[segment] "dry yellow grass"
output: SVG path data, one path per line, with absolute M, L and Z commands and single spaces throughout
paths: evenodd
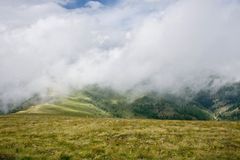
M 208 160 L 215 159 L 217 160 L 222 159 L 240 159 L 240 122 L 197 121 L 175 121 L 153 120 L 143 120 L 137 119 L 133 120 L 102 118 L 82 118 L 66 116 L 42 115 L 12 115 L 10 116 L 4 116 L 0 117 L 0 158 L 11 159 L 100 159 L 118 160 L 133 159 L 171 159 L 175 160 L 186 159 Z

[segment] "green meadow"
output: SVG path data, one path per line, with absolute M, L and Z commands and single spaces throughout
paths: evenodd
M 227 159 L 236 160 L 240 159 L 240 122 L 218 121 L 192 121 L 136 119 L 91 118 L 72 116 L 56 115 L 16 114 L 14 115 L 0 116 L 0 159 L 18 160 L 41 160 L 45 159 L 68 160 L 77 160 L 82 159 L 89 160 L 93 159 L 106 160 L 124 160 L 128 159 L 151 160 L 167 159 L 178 160 L 186 159 L 197 160 L 212 160 Z

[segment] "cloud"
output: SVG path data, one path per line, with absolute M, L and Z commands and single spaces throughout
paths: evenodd
M 85 7 L 69 10 L 58 4 L 65 1 L 48 0 L 34 1 L 20 0 L 0 1 L 0 76 L 0 97 L 2 104 L 0 110 L 9 111 L 8 104 L 20 102 L 35 93 L 46 93 L 48 89 L 52 88 L 60 93 L 64 93 L 70 88 L 80 88 L 86 84 L 97 83 L 108 85 L 120 89 L 127 89 L 144 86 L 149 89 L 164 90 L 177 90 L 187 85 L 197 88 L 203 87 L 211 74 L 221 76 L 223 81 L 232 80 L 238 81 L 240 73 L 240 47 L 239 43 L 240 31 L 240 5 L 238 1 L 209 0 L 195 1 L 191 0 L 171 1 L 165 1 L 145 0 L 140 2 L 135 0 L 128 1 L 124 0 L 120 1 L 114 6 L 103 6 L 97 2 L 91 2 Z
M 103 5 L 103 4 L 97 1 L 91 1 L 87 2 L 85 6 L 95 10 L 98 9 L 99 9 L 104 6 Z

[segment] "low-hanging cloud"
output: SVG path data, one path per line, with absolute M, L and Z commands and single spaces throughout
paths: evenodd
M 60 0 L 42 0 L 38 1 L 16 0 L 0 1 L 0 95 L 1 103 L 0 110 L 9 111 L 8 104 L 19 102 L 29 97 L 35 93 L 45 93 L 50 87 L 60 93 L 65 92 L 70 88 L 79 88 L 88 84 L 99 83 L 123 90 L 143 86 L 151 89 L 164 90 L 169 89 L 176 90 L 187 85 L 202 87 L 210 75 L 218 75 L 224 81 L 234 80 L 238 82 L 240 75 L 240 3 L 236 0 L 203 0 L 199 1 L 191 0 L 144 0 L 140 1 L 134 0 L 120 0 L 116 4 L 108 6 L 95 1 L 89 2 L 83 7 L 71 10 L 62 7 L 68 1 Z

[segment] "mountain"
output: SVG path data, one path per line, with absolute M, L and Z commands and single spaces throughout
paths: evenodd
M 213 112 L 218 119 L 235 120 L 240 120 L 240 84 L 239 82 L 237 83 L 233 83 L 227 84 L 219 88 L 217 91 L 213 92 L 210 90 L 202 90 L 197 93 L 194 97 L 193 100 L 202 106 Z
M 185 96 L 178 96 L 170 94 L 160 94 L 157 92 L 147 92 L 138 96 L 132 96 L 132 93 L 128 92 L 122 93 L 107 87 L 101 87 L 97 85 L 92 85 L 84 87 L 82 90 L 74 90 L 70 95 L 63 97 L 56 97 L 44 102 L 40 102 L 36 96 L 31 98 L 23 103 L 20 110 L 16 111 L 16 114 L 53 114 L 77 116 L 92 117 L 107 117 L 130 118 L 139 118 L 162 119 L 200 120 L 211 120 L 215 119 L 220 120 L 240 120 L 240 112 L 239 108 L 240 104 L 240 83 L 233 83 L 231 84 L 227 84 L 214 91 L 208 89 L 204 89 L 192 94 L 190 98 L 183 94 Z

